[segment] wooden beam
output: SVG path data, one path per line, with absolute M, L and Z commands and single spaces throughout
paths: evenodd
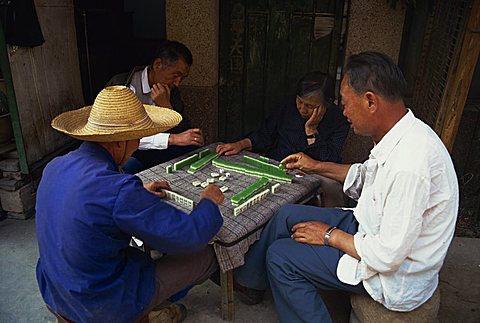
M 8 101 L 8 107 L 10 114 L 13 130 L 17 150 L 19 158 L 20 167 L 22 174 L 29 174 L 29 170 L 23 137 L 18 110 L 16 97 L 14 89 L 12 76 L 8 57 L 7 46 L 3 29 L 0 23 L 0 66 L 5 82 Z
M 222 319 L 225 321 L 230 321 L 230 322 L 234 320 L 234 300 L 233 291 L 234 287 L 233 278 L 233 270 L 229 270 L 225 272 L 220 271 L 222 300 L 221 309 Z
M 444 107 L 445 115 L 443 126 L 441 133 L 441 138 L 449 151 L 452 151 L 455 138 L 460 122 L 472 79 L 478 59 L 480 51 L 480 1 L 472 1 L 462 41 L 459 42 L 460 50 L 456 56 L 455 62 L 450 69 L 449 80 L 445 89 L 440 107 Z

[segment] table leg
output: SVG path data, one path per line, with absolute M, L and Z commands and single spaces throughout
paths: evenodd
M 222 301 L 221 308 L 222 315 L 222 319 L 228 321 L 233 321 L 234 317 L 233 281 L 233 270 L 229 270 L 226 272 L 222 272 L 220 273 Z

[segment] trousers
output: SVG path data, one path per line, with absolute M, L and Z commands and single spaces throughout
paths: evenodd
M 336 274 L 339 260 L 344 254 L 341 250 L 327 246 L 320 246 L 298 243 L 290 237 L 292 233 L 291 229 L 296 223 L 312 221 L 317 221 L 335 226 L 343 231 L 353 234 L 357 233 L 358 225 L 352 211 L 332 208 L 321 208 L 303 205 L 286 205 L 280 209 L 267 225 L 261 235 L 260 239 L 250 248 L 245 257 L 245 264 L 235 270 L 234 275 L 236 282 L 244 286 L 260 290 L 271 288 L 280 322 L 332 322 L 331 318 L 318 290 L 338 290 L 362 294 L 366 294 L 363 284 L 349 285 L 340 281 Z
M 155 261 L 155 285 L 156 283 L 155 293 L 146 311 L 141 316 L 147 314 L 155 307 L 170 298 L 174 295 L 179 293 L 186 294 L 193 285 L 198 285 L 205 281 L 217 270 L 218 266 L 214 250 L 210 245 L 198 252 L 190 254 L 166 255 Z

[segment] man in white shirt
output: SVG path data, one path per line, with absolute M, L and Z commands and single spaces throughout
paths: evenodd
M 269 222 L 260 239 L 246 255 L 245 265 L 235 271 L 236 284 L 253 290 L 256 296 L 267 287 L 271 287 L 279 317 L 282 322 L 331 322 L 330 315 L 316 289 L 339 290 L 356 293 L 366 293 L 389 309 L 402 312 L 414 310 L 430 298 L 438 286 L 438 275 L 454 233 L 458 207 L 458 188 L 456 175 L 448 152 L 441 141 L 431 128 L 415 117 L 405 105 L 403 99 L 406 87 L 406 82 L 399 68 L 384 53 L 366 52 L 349 57 L 341 85 L 341 93 L 344 112 L 356 134 L 370 136 L 375 144 L 367 161 L 362 164 L 348 165 L 316 161 L 301 153 L 290 155 L 283 160 L 288 169 L 296 169 L 329 177 L 343 183 L 345 193 L 358 201 L 357 207 L 352 210 L 318 208 L 299 205 L 287 205 Z
M 132 174 L 187 153 L 204 144 L 204 139 L 201 129 L 191 128 L 188 120 L 183 113 L 184 107 L 178 87 L 184 79 L 188 76 L 193 60 L 190 50 L 183 44 L 176 41 L 164 40 L 159 44 L 152 64 L 139 71 L 133 73 L 129 82 L 129 86 L 139 99 L 145 104 L 171 108 L 180 113 L 183 117 L 182 122 L 168 133 L 162 133 L 141 139 L 139 148 L 132 157 L 123 167 L 124 172 Z

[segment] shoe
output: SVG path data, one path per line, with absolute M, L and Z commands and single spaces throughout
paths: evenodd
M 265 290 L 259 290 L 251 288 L 246 287 L 239 284 L 234 280 L 234 290 L 240 301 L 245 304 L 250 305 L 255 305 L 259 303 L 263 300 L 265 294 Z
M 184 321 L 187 315 L 187 308 L 182 304 L 173 303 L 169 305 L 158 310 L 152 310 L 148 315 L 149 323 L 178 323 Z
M 263 300 L 265 294 L 265 290 L 259 290 L 243 286 L 237 283 L 234 278 L 234 291 L 241 302 L 248 305 L 255 305 L 259 303 Z M 219 286 L 221 285 L 220 280 L 220 273 L 218 270 L 210 276 L 210 280 Z

